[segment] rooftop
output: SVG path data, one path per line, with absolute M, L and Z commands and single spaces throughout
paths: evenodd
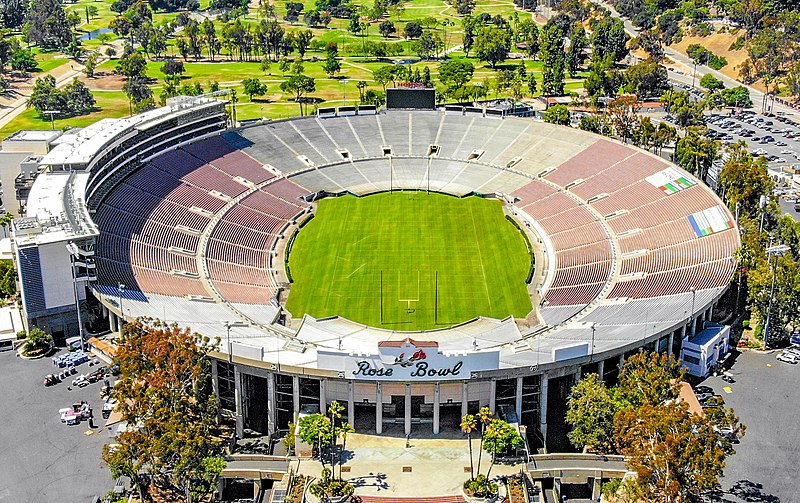
M 699 346 L 703 346 L 711 341 L 727 328 L 726 326 L 707 323 L 704 329 L 688 340 L 689 343 Z
M 39 175 L 32 186 L 28 199 L 27 217 L 14 220 L 15 238 L 18 246 L 22 247 L 37 244 L 43 244 L 93 236 L 97 234 L 97 229 L 89 217 L 84 202 L 85 187 L 90 175 L 86 173 L 52 172 Z
M 44 165 L 88 165 L 91 161 L 104 146 L 127 131 L 144 130 L 174 113 L 195 108 L 199 108 L 221 102 L 215 98 L 205 97 L 180 97 L 185 99 L 172 100 L 165 106 L 126 118 L 102 119 L 73 134 L 66 134 L 55 142 L 55 147 L 40 161 Z
M 54 130 L 19 130 L 6 138 L 2 141 L 52 141 L 59 137 L 62 133 L 62 131 Z

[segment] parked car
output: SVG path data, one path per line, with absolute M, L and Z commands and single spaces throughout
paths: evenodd
M 699 402 L 704 402 L 708 400 L 714 396 L 714 394 L 712 393 L 697 393 L 696 396 Z
M 775 358 L 779 361 L 786 363 L 793 364 L 797 364 L 799 359 L 790 354 L 785 353 L 781 353 Z
M 696 386 L 695 391 L 697 393 L 712 393 L 713 395 L 713 390 L 711 387 L 703 385 L 700 385 Z
M 61 380 L 56 375 L 52 374 L 47 374 L 49 375 L 46 375 L 43 382 L 44 386 L 51 386 L 56 384 L 60 382 Z

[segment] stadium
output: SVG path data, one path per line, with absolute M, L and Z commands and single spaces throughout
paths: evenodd
M 323 411 L 334 400 L 347 404 L 345 416 L 361 432 L 409 434 L 457 429 L 461 415 L 486 405 L 525 427 L 531 442 L 555 450 L 565 447 L 565 399 L 575 380 L 592 371 L 613 382 L 624 357 L 645 348 L 680 356 L 688 340 L 703 330 L 734 271 L 739 237 L 732 214 L 709 188 L 684 171 L 649 152 L 580 130 L 458 107 L 434 110 L 327 109 L 314 116 L 228 128 L 224 100 L 208 97 L 172 99 L 166 107 L 123 119 L 106 119 L 63 138 L 40 162 L 40 172 L 28 200 L 27 217 L 14 220 L 15 245 L 26 322 L 63 338 L 81 333 L 87 303 L 99 302 L 112 332 L 119 331 L 120 320 L 146 316 L 174 322 L 221 341 L 213 374 L 222 406 L 235 414 L 238 432 L 279 433 L 302 411 Z M 707 354 L 685 357 L 701 363 L 727 351 L 726 340 Z

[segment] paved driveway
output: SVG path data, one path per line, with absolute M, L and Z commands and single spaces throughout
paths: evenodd
M 712 387 L 725 398 L 727 406 L 733 407 L 747 428 L 746 435 L 736 449 L 737 453 L 728 460 L 722 485 L 726 493 L 714 501 L 791 503 L 800 501 L 800 420 L 797 414 L 800 397 L 800 365 L 785 364 L 775 360 L 777 353 L 765 354 L 747 352 L 738 357 L 730 372 L 737 381 L 733 384 L 726 384 L 718 378 L 709 378 L 703 383 Z M 730 394 L 724 390 L 726 386 L 730 388 Z M 744 497 L 749 492 L 750 498 Z
M 103 423 L 100 413 L 102 402 L 97 395 L 101 384 L 94 384 L 79 390 L 67 391 L 66 382 L 46 389 L 42 384 L 43 377 L 55 369 L 50 360 L 26 361 L 16 357 L 13 352 L 1 352 L 0 357 L 0 402 L 6 412 L 0 427 L 0 503 L 44 503 L 66 501 L 73 503 L 90 502 L 94 495 L 102 496 L 111 489 L 113 484 L 108 469 L 100 465 L 100 455 L 103 444 L 108 441 L 108 434 L 101 428 L 95 429 L 93 435 L 85 435 L 87 428 L 86 421 L 74 427 L 61 424 L 57 410 L 80 400 L 89 401 L 95 412 L 95 422 Z M 90 369 L 86 363 L 77 368 L 81 374 Z

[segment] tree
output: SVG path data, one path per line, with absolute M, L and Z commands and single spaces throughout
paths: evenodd
M 732 211 L 739 205 L 740 215 L 747 215 L 753 218 L 757 218 L 761 211 L 759 203 L 762 194 L 771 194 L 775 182 L 770 178 L 767 166 L 767 160 L 762 157 L 755 158 L 747 152 L 746 145 L 742 144 L 735 144 L 728 152 L 729 156 L 718 176 L 718 182 L 721 190 L 726 194 L 726 198 Z
M 269 87 L 258 79 L 254 78 L 243 79 L 242 83 L 244 88 L 244 93 L 250 97 L 250 101 L 253 101 L 254 96 L 261 96 L 267 93 Z
M 601 58 L 608 54 L 612 55 L 613 61 L 618 62 L 627 56 L 628 52 L 627 43 L 630 38 L 626 33 L 623 22 L 619 19 L 608 16 L 599 20 L 593 20 L 590 24 L 592 31 L 591 41 L 593 49 L 593 57 L 597 56 Z
M 298 21 L 300 13 L 302 12 L 304 7 L 302 3 L 289 1 L 290 2 L 286 2 L 286 13 L 284 17 L 285 20 L 291 23 L 294 23 Z
M 42 117 L 45 117 L 43 112 L 46 110 L 61 110 L 66 107 L 61 94 L 56 87 L 56 83 L 55 78 L 51 75 L 47 74 L 42 77 L 37 78 L 33 89 L 27 103 L 28 107 L 32 107 L 36 109 Z
M 472 439 L 472 433 L 476 430 L 478 425 L 476 417 L 472 414 L 468 414 L 463 417 L 460 426 L 462 430 L 467 436 L 468 440 L 470 463 L 470 478 L 474 480 L 475 474 L 473 458 Z
M 459 91 L 471 80 L 474 72 L 474 66 L 469 61 L 459 60 L 449 60 L 439 65 L 439 79 L 446 88 L 446 94 L 460 100 Z
M 584 28 L 582 24 L 576 23 L 573 28 L 568 50 L 566 57 L 566 66 L 570 77 L 574 78 L 577 74 L 579 66 L 583 63 L 584 59 L 583 51 L 587 47 L 589 42 Z
M 162 65 L 161 70 L 162 73 L 168 76 L 179 76 L 183 74 L 185 70 L 183 62 L 173 60 L 169 60 Z
M 404 30 L 404 35 L 406 39 L 416 39 L 423 35 L 423 30 L 421 26 L 416 22 L 413 21 L 406 24 Z
M 541 30 L 539 59 L 543 62 L 542 85 L 542 92 L 544 96 L 562 95 L 564 92 L 564 83 L 565 55 L 563 49 L 563 33 L 559 27 L 554 22 L 550 22 Z
M 624 75 L 626 84 L 625 91 L 636 95 L 643 98 L 661 96 L 663 92 L 670 88 L 667 72 L 665 68 L 653 60 L 645 60 L 628 68 Z
M 517 33 L 518 41 L 524 43 L 524 51 L 527 57 L 534 58 L 539 54 L 539 26 L 531 20 L 526 19 L 520 22 Z
M 490 478 L 491 471 L 496 461 L 497 455 L 519 447 L 523 444 L 523 440 L 515 428 L 505 421 L 500 419 L 495 418 L 490 421 L 484 433 L 483 447 L 487 452 L 491 454 L 491 462 L 486 475 L 487 479 Z
M 616 386 L 610 389 L 595 375 L 587 376 L 574 386 L 568 404 L 567 420 L 574 428 L 569 437 L 576 447 L 582 447 L 593 441 L 595 450 L 605 453 L 619 453 L 628 457 L 628 468 L 637 473 L 637 477 L 626 482 L 629 493 L 637 495 L 633 500 L 668 503 L 686 501 L 715 486 L 722 473 L 726 456 L 732 451 L 730 442 L 744 435 L 744 428 L 731 409 L 702 415 L 690 414 L 687 405 L 679 399 L 680 381 L 683 375 L 683 369 L 678 361 L 656 353 L 639 353 L 626 359 Z M 728 440 L 719 432 L 722 426 L 733 431 Z
M 364 103 L 364 97 L 365 99 L 364 93 L 366 88 L 368 84 L 366 81 L 361 80 L 357 81 L 356 86 L 359 92 L 359 101 L 360 103 Z
M 209 352 L 215 348 L 217 343 L 175 325 L 149 319 L 141 319 L 125 325 L 122 336 L 117 340 L 118 347 L 115 361 L 121 371 L 111 395 L 118 401 L 118 409 L 126 423 L 137 426 L 118 435 L 115 449 L 104 445 L 103 458 L 113 471 L 125 471 L 139 488 L 143 480 L 140 473 L 148 476 L 155 485 L 183 493 L 192 502 L 192 493 L 214 485 L 209 479 L 221 470 L 219 461 L 207 461 L 221 453 L 221 445 L 216 436 L 217 402 L 210 383 L 211 363 Z
M 128 98 L 131 109 L 131 113 L 144 111 L 153 108 L 152 90 L 147 86 L 147 82 L 145 78 L 140 76 L 134 76 L 127 79 L 123 86 L 123 90 Z M 136 106 L 133 105 L 135 102 Z
M 720 80 L 710 73 L 709 73 L 700 78 L 700 85 L 704 88 L 711 91 L 720 90 L 725 88 L 724 83 Z
M 78 115 L 90 112 L 94 107 L 96 102 L 91 92 L 85 84 L 77 78 L 74 78 L 72 82 L 65 87 L 63 93 L 63 100 L 66 104 L 66 109 L 69 115 Z
M 203 39 L 208 49 L 209 55 L 211 60 L 214 61 L 214 56 L 220 52 L 221 48 L 221 43 L 217 35 L 215 26 L 213 20 L 206 18 L 202 24 L 202 31 Z
M 332 78 L 341 70 L 341 63 L 337 57 L 333 52 L 328 52 L 325 60 L 322 66 L 322 70 Z
M 443 43 L 438 33 L 430 31 L 425 31 L 413 45 L 414 50 L 421 59 L 426 59 L 438 54 L 443 48 Z
M 590 374 L 585 377 L 572 388 L 567 404 L 566 422 L 570 425 L 571 429 L 568 435 L 570 441 L 577 449 L 588 445 L 601 452 L 612 452 L 614 448 L 614 416 L 617 411 L 617 406 L 611 393 L 597 374 Z
M 199 465 L 190 475 L 189 487 L 190 501 L 200 501 L 208 495 L 213 493 L 217 488 L 218 480 L 227 463 L 223 457 L 206 457 L 201 460 Z
M 11 59 L 11 66 L 12 70 L 25 74 L 38 70 L 38 65 L 32 52 L 26 49 L 18 48 L 13 51 Z
M 373 80 L 382 86 L 384 92 L 386 91 L 386 87 L 388 83 L 392 81 L 394 77 L 394 67 L 391 65 L 385 65 L 373 70 Z
M 23 346 L 23 351 L 25 355 L 37 354 L 50 349 L 53 344 L 53 339 L 51 335 L 34 326 L 27 335 L 26 340 Z
M 283 92 L 290 92 L 294 94 L 296 103 L 299 105 L 301 115 L 303 115 L 303 97 L 316 90 L 316 85 L 314 79 L 305 75 L 298 75 L 296 74 L 291 76 L 285 81 L 281 83 L 280 87 Z
M 628 457 L 628 468 L 638 473 L 634 484 L 643 501 L 660 502 L 690 501 L 692 497 L 716 487 L 724 466 L 724 460 L 727 455 L 723 444 L 719 441 L 720 435 L 714 430 L 711 422 L 699 415 L 689 414 L 687 405 L 682 403 L 678 405 L 662 405 L 646 404 L 637 409 L 631 407 L 621 410 L 615 419 L 615 431 L 620 453 Z
M 716 142 L 704 136 L 702 128 L 692 127 L 687 130 L 687 134 L 678 141 L 676 151 L 676 158 L 681 166 L 692 173 L 700 179 L 704 180 L 713 162 L 716 158 L 717 148 Z
M 687 91 L 676 91 L 671 88 L 662 94 L 661 101 L 664 105 L 666 110 L 675 117 L 675 123 L 680 126 L 685 128 L 694 125 L 701 125 L 704 123 L 703 112 L 705 108 L 705 101 L 694 101 L 691 96 Z
M 725 104 L 727 106 L 731 107 L 744 108 L 752 106 L 752 102 L 749 90 L 743 86 L 738 86 L 734 88 L 724 89 L 720 92 L 720 96 Z
M 583 116 L 579 123 L 579 129 L 607 136 L 611 135 L 613 131 L 613 128 L 605 115 L 590 115 L 588 116 Z
M 566 105 L 559 104 L 548 107 L 544 114 L 543 120 L 549 123 L 570 126 L 570 115 L 569 110 Z
M 303 58 L 313 38 L 313 32 L 310 30 L 300 30 L 293 33 L 291 40 L 301 59 Z
M 388 38 L 392 36 L 397 30 L 393 22 L 387 20 L 380 23 L 379 28 L 380 33 L 383 37 Z
M 635 130 L 638 125 L 638 119 L 637 112 L 640 105 L 636 96 L 628 95 L 617 97 L 609 103 L 609 113 L 617 135 L 623 139 L 623 142 L 627 143 L 628 139 L 632 137 Z
M 332 442 L 333 436 L 333 430 L 330 419 L 324 415 L 318 413 L 308 415 L 301 418 L 298 422 L 297 435 L 302 441 L 316 449 L 317 454 L 324 466 L 325 460 L 323 454 L 323 446 L 327 446 Z
M 74 40 L 72 29 L 76 23 L 69 19 L 62 3 L 57 0 L 38 0 L 32 3 L 26 18 L 24 36 L 29 43 L 35 44 L 45 49 L 63 49 Z
M 463 31 L 462 40 L 462 45 L 466 56 L 469 57 L 469 54 L 474 44 L 475 35 L 477 31 L 478 22 L 476 18 L 468 15 L 462 19 L 462 27 Z
M 477 472 L 480 473 L 481 459 L 484 444 L 486 437 L 486 431 L 487 427 L 493 419 L 493 412 L 487 407 L 481 407 L 478 412 L 477 416 L 481 429 L 480 446 L 478 455 Z
M 489 63 L 494 70 L 497 64 L 506 60 L 511 47 L 511 34 L 509 30 L 494 26 L 487 26 L 480 30 L 475 40 L 474 46 L 475 54 L 478 59 Z
M 142 77 L 146 66 L 146 61 L 142 54 L 137 51 L 130 52 L 132 53 L 125 54 L 121 57 L 114 71 L 128 78 L 137 77 Z

